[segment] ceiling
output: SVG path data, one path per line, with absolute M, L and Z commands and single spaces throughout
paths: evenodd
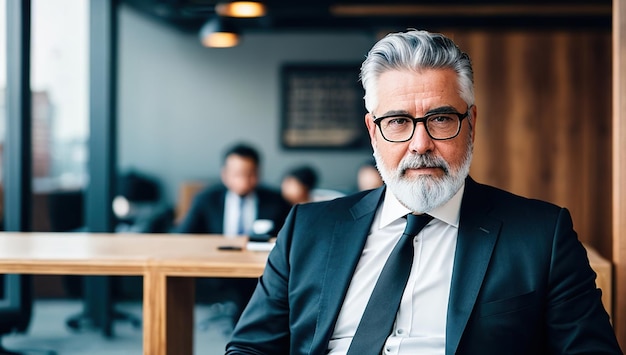
M 268 10 L 267 15 L 258 19 L 232 19 L 231 22 L 243 32 L 250 31 L 362 31 L 375 32 L 383 30 L 400 30 L 408 28 L 419 28 L 433 30 L 451 28 L 515 29 L 596 29 L 611 30 L 611 0 L 429 0 L 417 1 L 397 0 L 392 2 L 381 0 L 337 0 L 300 1 L 296 0 L 264 0 Z M 215 13 L 214 9 L 219 0 L 120 0 L 124 3 L 147 15 L 185 32 L 196 32 L 209 17 Z

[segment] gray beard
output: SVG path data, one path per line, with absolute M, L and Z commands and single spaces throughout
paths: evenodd
M 469 173 L 473 151 L 473 144 L 470 139 L 463 162 L 457 167 L 452 167 L 442 158 L 431 154 L 419 155 L 415 154 L 403 158 L 394 172 L 385 166 L 382 158 L 374 146 L 374 155 L 378 169 L 387 187 L 404 206 L 416 213 L 426 213 L 446 203 L 459 191 Z M 423 168 L 425 167 L 435 167 L 443 169 L 444 174 L 441 178 L 427 175 L 423 175 L 408 178 L 405 174 L 407 168 Z

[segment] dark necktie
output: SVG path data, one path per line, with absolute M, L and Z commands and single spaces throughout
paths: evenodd
M 401 237 L 388 258 L 379 277 L 354 336 L 347 355 L 380 354 L 387 338 L 390 334 L 411 269 L 414 256 L 413 239 L 433 217 L 426 214 L 420 215 L 408 214 L 406 227 Z
M 244 218 L 244 212 L 245 198 L 244 196 L 240 196 L 239 212 L 237 228 L 237 235 L 244 235 L 245 233 Z

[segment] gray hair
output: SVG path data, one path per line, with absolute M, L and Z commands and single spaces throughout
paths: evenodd
M 468 54 L 462 52 L 452 40 L 441 34 L 415 30 L 409 30 L 405 32 L 392 33 L 377 42 L 369 52 L 361 67 L 360 78 L 365 91 L 365 105 L 368 112 L 372 112 L 377 106 L 377 95 L 376 91 L 378 79 L 382 73 L 391 70 L 403 70 L 418 71 L 424 69 L 452 69 L 458 74 L 459 94 L 468 106 L 474 105 L 473 71 Z

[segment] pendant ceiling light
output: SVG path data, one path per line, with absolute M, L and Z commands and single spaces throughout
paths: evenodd
M 261 2 L 249 1 L 235 1 L 227 3 L 221 3 L 217 4 L 215 9 L 217 13 L 222 16 L 228 17 L 249 18 L 261 17 L 265 15 L 266 11 L 265 5 Z
M 235 47 L 239 42 L 240 35 L 233 26 L 232 26 L 224 19 L 218 16 L 214 16 L 209 19 L 202 27 L 200 31 L 200 42 L 206 47 L 219 48 Z

